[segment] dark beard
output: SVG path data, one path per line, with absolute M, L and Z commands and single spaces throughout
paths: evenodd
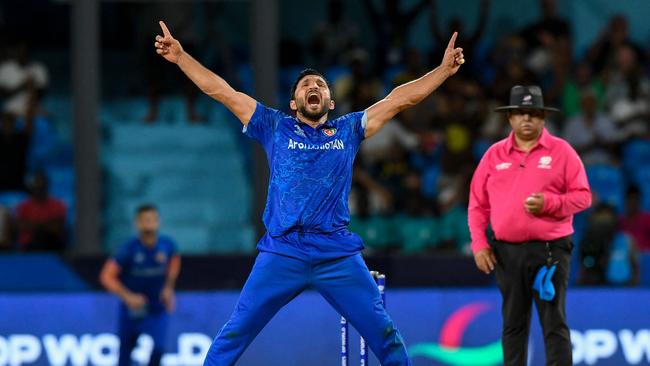
M 306 107 L 304 105 L 299 108 L 301 114 L 307 118 L 312 121 L 319 121 L 321 117 L 322 117 L 327 114 L 328 110 L 324 107 L 322 107 L 320 111 L 316 112 L 309 112 Z

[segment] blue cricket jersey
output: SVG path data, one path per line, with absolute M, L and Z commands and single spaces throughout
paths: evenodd
M 156 313 L 164 310 L 164 306 L 160 300 L 160 295 L 166 280 L 167 269 L 171 259 L 176 253 L 176 246 L 173 240 L 166 236 L 160 235 L 154 247 L 148 247 L 143 244 L 139 238 L 135 237 L 128 240 L 116 253 L 112 258 L 117 262 L 121 269 L 120 278 L 123 283 L 130 291 L 143 294 L 147 299 L 147 312 L 152 313 Z
M 296 118 L 258 103 L 255 111 L 248 125 L 242 130 L 245 134 L 261 143 L 266 153 L 270 169 L 270 175 L 266 205 L 263 217 L 263 221 L 271 237 L 278 237 L 291 232 L 322 234 L 330 234 L 347 228 L 350 219 L 349 215 L 348 200 L 351 184 L 354 160 L 365 133 L 366 116 L 365 112 L 350 113 L 334 120 L 329 120 L 314 129 Z M 355 250 L 361 250 L 360 240 L 356 240 Z M 257 246 L 264 250 L 264 240 Z

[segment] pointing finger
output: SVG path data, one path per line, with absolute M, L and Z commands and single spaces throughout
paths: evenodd
M 163 21 L 159 21 L 160 27 L 162 28 L 164 36 L 167 37 L 171 37 L 171 34 L 165 23 Z
M 454 49 L 455 41 L 457 37 L 458 32 L 454 32 L 448 44 L 447 49 L 450 50 Z

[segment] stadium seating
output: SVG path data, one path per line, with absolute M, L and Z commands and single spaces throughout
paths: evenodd
M 385 250 L 393 247 L 397 247 L 401 239 L 394 225 L 392 217 L 375 215 L 367 217 L 352 217 L 349 226 L 349 230 L 359 235 L 364 241 L 366 247 L 372 250 Z
M 636 139 L 625 144 L 622 149 L 622 156 L 623 166 L 627 175 L 633 176 L 639 167 L 646 167 L 650 166 L 650 140 L 644 139 Z
M 600 201 L 609 203 L 615 207 L 620 214 L 624 210 L 624 198 L 626 183 L 621 169 L 617 167 L 608 165 L 594 165 L 586 168 L 586 170 L 590 186 L 592 191 Z
M 105 132 L 102 158 L 107 184 L 104 190 L 107 197 L 104 214 L 105 224 L 105 247 L 113 249 L 133 233 L 132 222 L 133 213 L 137 206 L 143 203 L 153 203 L 159 207 L 162 220 L 162 231 L 172 236 L 183 253 L 203 253 L 250 252 L 254 247 L 254 233 L 250 220 L 250 190 L 244 158 L 237 143 L 239 126 L 231 122 L 225 110 L 216 104 L 202 105 L 201 113 L 209 118 L 206 124 L 194 125 L 183 122 L 186 107 L 180 97 L 166 99 L 161 102 L 160 117 L 162 123 L 144 124 L 138 117 L 143 110 L 141 99 L 139 107 L 135 102 L 118 101 L 104 117 L 116 120 L 104 121 Z M 128 109 L 135 111 L 130 120 L 117 119 L 128 115 Z
M 398 230 L 401 243 L 401 249 L 404 254 L 411 254 L 421 252 L 436 247 L 440 240 L 440 236 L 439 231 L 441 226 L 435 217 L 419 217 L 401 216 L 397 215 L 394 220 L 394 227 Z

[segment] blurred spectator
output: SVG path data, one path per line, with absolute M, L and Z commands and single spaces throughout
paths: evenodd
M 526 45 L 527 54 L 526 63 L 527 67 L 532 70 L 539 76 L 543 76 L 552 66 L 554 55 L 554 48 L 560 45 L 565 45 L 570 43 L 570 29 L 569 24 L 566 19 L 561 18 L 557 13 L 557 0 L 539 0 L 542 17 L 541 19 L 525 28 L 520 34 Z
M 186 119 L 191 122 L 199 122 L 203 120 L 196 110 L 196 101 L 198 94 L 198 90 L 188 78 L 183 78 L 181 82 L 175 78 L 171 84 L 167 72 L 164 72 L 165 64 L 155 52 L 151 52 L 150 44 L 152 36 L 161 33 L 157 22 L 162 18 L 171 26 L 177 29 L 177 38 L 183 42 L 183 48 L 194 56 L 201 56 L 196 47 L 200 41 L 196 27 L 196 15 L 194 10 L 195 2 L 162 2 L 146 3 L 135 16 L 139 19 L 137 23 L 145 25 L 136 27 L 138 31 L 136 45 L 138 49 L 136 53 L 141 56 L 142 68 L 146 83 L 149 106 L 145 121 L 154 122 L 160 120 L 159 111 L 161 98 L 164 94 L 177 92 L 177 88 L 182 91 L 186 102 Z M 168 84 L 175 86 L 170 89 Z M 180 89 L 176 85 L 181 85 Z
M 527 85 L 536 84 L 537 80 L 534 74 L 528 69 L 524 63 L 525 51 L 525 43 L 523 39 L 517 36 L 511 35 L 503 38 L 493 50 L 493 62 L 497 68 L 494 82 L 491 86 L 491 94 L 493 98 L 501 102 L 509 99 L 510 88 L 514 85 Z
M 332 66 L 343 64 L 349 52 L 359 46 L 360 40 L 360 31 L 357 25 L 349 20 L 345 15 L 345 10 L 346 2 L 342 0 L 327 0 L 327 20 L 318 24 L 314 27 L 312 37 L 310 42 L 311 62 L 312 67 L 319 69 L 323 69 Z
M 569 22 L 557 14 L 557 0 L 539 0 L 539 5 L 542 17 L 536 22 L 524 28 L 521 34 L 528 44 L 528 50 L 532 52 L 539 46 L 545 43 L 545 38 L 549 36 L 558 39 L 571 37 Z
M 363 157 L 364 164 L 367 166 L 372 166 L 383 160 L 387 159 L 391 152 L 391 146 L 398 145 L 407 151 L 411 151 L 417 148 L 419 144 L 418 136 L 404 127 L 399 117 L 403 115 L 407 115 L 412 110 L 408 109 L 399 114 L 396 118 L 388 123 L 377 133 L 372 138 L 367 140 L 361 145 L 360 152 Z
M 26 44 L 21 43 L 10 49 L 9 57 L 5 61 L 0 64 L 0 87 L 1 95 L 5 100 L 3 111 L 21 117 L 25 116 L 28 106 L 29 101 L 33 93 L 36 93 L 35 97 L 38 101 L 47 87 L 49 82 L 49 76 L 48 71 L 44 64 L 29 59 L 29 52 Z
M 394 197 L 403 197 L 403 183 L 407 175 L 411 172 L 412 168 L 409 163 L 408 152 L 401 145 L 394 144 L 389 147 L 388 154 L 384 160 L 381 160 L 375 165 L 373 170 L 377 179 L 385 188 L 389 190 Z
M 618 48 L 625 44 L 632 44 L 629 38 L 629 26 L 625 15 L 619 14 L 610 17 L 609 22 L 596 40 L 589 48 L 587 52 L 587 60 L 593 67 L 595 73 L 599 74 L 615 64 L 616 55 Z
M 403 62 L 403 53 L 407 45 L 409 31 L 414 22 L 417 17 L 428 4 L 429 0 L 420 0 L 408 10 L 404 11 L 401 8 L 402 2 L 398 0 L 380 0 L 383 4 L 382 9 L 376 5 L 374 0 L 363 0 L 366 10 L 370 17 L 370 22 L 374 28 L 375 34 L 376 50 L 375 65 L 376 69 L 381 70 L 385 69 L 389 65 L 395 65 Z
M 594 209 L 589 219 L 583 240 L 580 245 L 580 255 L 581 265 L 578 282 L 583 285 L 590 285 L 613 284 L 617 285 L 632 284 L 637 284 L 639 280 L 639 269 L 636 246 L 633 239 L 628 235 L 620 230 L 614 208 L 607 204 L 599 204 Z
M 344 114 L 354 110 L 362 110 L 373 104 L 379 99 L 382 91 L 382 85 L 379 79 L 372 74 L 368 60 L 368 55 L 366 51 L 362 49 L 357 49 L 349 54 L 349 66 L 352 73 L 342 76 L 333 82 L 333 100 L 337 101 L 338 113 Z
M 11 226 L 11 217 L 9 209 L 3 206 L 0 206 L 0 251 L 8 250 L 12 249 Z
M 464 163 L 472 161 L 472 145 L 474 134 L 473 127 L 478 127 L 476 124 L 481 121 L 476 114 L 477 111 L 470 108 L 471 104 L 462 94 L 452 92 L 447 95 L 448 110 L 446 108 L 444 113 L 438 113 L 436 118 L 444 133 L 444 141 L 442 153 L 441 166 L 443 173 L 455 175 L 459 173 L 463 167 Z
M 405 198 L 398 203 L 398 211 L 411 217 L 432 216 L 436 213 L 435 201 L 434 203 L 422 194 L 422 178 L 420 173 L 415 170 L 412 170 L 405 174 L 402 183 L 402 193 L 401 197 Z
M 359 166 L 362 164 L 358 162 L 363 159 L 357 159 L 354 170 L 353 179 L 350 197 L 350 208 L 351 214 L 364 218 L 376 214 L 381 214 L 388 213 L 393 211 L 394 198 L 390 190 L 385 187 Z
M 635 186 L 630 186 L 626 191 L 625 213 L 620 219 L 621 229 L 632 237 L 636 243 L 638 250 L 644 252 L 650 252 L 650 213 L 641 210 L 641 194 L 639 189 Z
M 645 136 L 650 132 L 648 127 L 650 116 L 650 79 L 644 74 L 644 70 L 639 61 L 639 55 L 631 45 L 627 44 L 620 46 L 616 51 L 616 64 L 612 69 L 606 91 L 607 104 L 612 118 L 626 137 Z
M 16 210 L 18 233 L 18 242 L 21 250 L 30 251 L 40 251 L 44 250 L 61 252 L 65 249 L 66 243 L 65 226 L 66 212 L 66 208 L 64 203 L 58 199 L 49 196 L 49 190 L 48 181 L 45 175 L 41 172 L 36 172 L 29 183 L 30 198 L 19 204 Z
M 577 64 L 569 78 L 564 85 L 561 96 L 561 100 L 562 110 L 565 117 L 570 118 L 580 112 L 582 94 L 586 92 L 591 92 L 596 97 L 597 103 L 597 110 L 602 112 L 605 102 L 605 86 L 600 77 L 594 74 L 592 66 L 586 61 L 582 61 Z
M 616 162 L 614 157 L 617 150 L 617 146 L 622 140 L 622 136 L 616 128 L 613 122 L 603 113 L 598 112 L 597 99 L 596 95 L 591 91 L 582 92 L 581 101 L 581 108 L 582 112 L 569 120 L 565 126 L 563 136 L 574 148 L 580 155 L 585 165 L 604 164 L 610 164 Z
M 25 190 L 25 185 L 24 181 L 26 172 L 27 160 L 32 130 L 32 117 L 25 118 L 25 124 L 22 129 L 18 128 L 16 115 L 6 112 L 2 116 L 2 129 L 0 132 L 0 191 L 21 190 Z
M 440 180 L 440 192 L 438 196 L 438 204 L 440 215 L 440 234 L 442 242 L 440 248 L 450 250 L 460 253 L 471 255 L 471 240 L 468 223 L 467 210 L 469 202 L 469 192 L 472 175 L 475 167 L 470 163 L 465 163 L 459 169 L 459 173 L 453 176 L 442 176 Z
M 431 32 L 436 43 L 434 51 L 430 60 L 439 60 L 444 53 L 449 35 L 456 31 L 459 33 L 459 38 L 457 43 L 458 47 L 462 47 L 465 58 L 468 62 L 459 70 L 459 74 L 466 76 L 476 72 L 476 61 L 475 52 L 481 37 L 484 33 L 488 18 L 491 0 L 481 0 L 478 19 L 478 23 L 471 34 L 466 30 L 460 17 L 450 18 L 446 31 L 441 31 L 438 16 L 439 13 L 436 0 L 431 0 L 430 5 L 429 21 Z
M 428 71 L 422 63 L 420 52 L 415 48 L 409 48 L 406 52 L 404 61 L 405 69 L 397 74 L 391 81 L 393 87 L 396 87 L 407 82 L 414 80 L 422 76 Z

